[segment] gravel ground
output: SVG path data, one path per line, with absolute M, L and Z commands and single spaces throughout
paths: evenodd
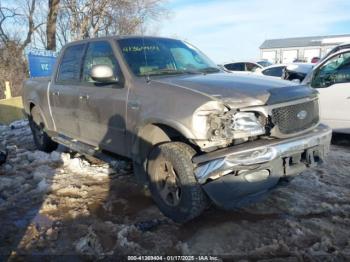
M 36 151 L 32 141 L 32 137 L 26 121 L 18 121 L 9 126 L 0 126 L 0 143 L 7 147 L 9 153 L 7 162 L 0 167 L 0 255 L 6 259 L 15 260 L 24 255 L 72 255 L 83 260 L 88 259 L 104 259 L 127 255 L 199 255 L 208 254 L 240 260 L 297 261 L 302 260 L 317 261 L 350 261 L 350 136 L 337 136 L 327 161 L 322 167 L 308 171 L 297 177 L 287 186 L 278 188 L 259 202 L 236 211 L 224 211 L 211 208 L 200 217 L 184 225 L 175 224 L 162 215 L 152 201 L 147 191 L 136 184 L 133 178 L 130 164 L 124 160 L 117 160 L 113 168 L 104 163 L 67 152 L 63 147 L 50 154 Z

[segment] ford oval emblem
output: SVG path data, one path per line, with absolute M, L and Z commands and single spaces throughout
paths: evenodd
M 303 120 L 307 117 L 307 111 L 303 110 L 299 112 L 298 113 L 297 115 L 298 119 Z

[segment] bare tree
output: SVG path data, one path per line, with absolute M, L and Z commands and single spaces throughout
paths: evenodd
M 63 0 L 63 4 L 64 3 L 62 12 L 67 12 L 69 18 L 71 22 L 70 25 L 70 33 L 73 40 L 78 39 L 87 38 L 92 36 L 96 36 L 100 30 L 101 25 L 113 1 L 107 0 L 88 0 L 84 1 L 70 0 Z
M 27 68 L 23 50 L 32 43 L 34 33 L 44 24 L 37 16 L 37 10 L 38 2 L 43 0 L 15 0 L 10 2 L 4 2 L 8 5 L 3 4 L 3 1 L 0 1 L 0 85 L 3 86 L 5 81 L 9 81 L 11 83 L 13 95 L 20 95 L 22 86 L 22 82 L 27 76 Z
M 30 44 L 32 40 L 33 35 L 37 29 L 45 23 L 36 19 L 36 12 L 38 1 L 42 0 L 14 0 L 11 6 L 16 6 L 16 8 L 2 5 L 0 1 L 0 38 L 2 42 L 6 45 L 8 43 L 17 43 L 22 50 Z
M 18 43 L 22 49 L 26 48 L 28 45 L 37 46 L 37 42 L 42 46 L 50 50 L 56 50 L 57 44 L 62 45 L 68 41 L 85 38 L 102 36 L 116 34 L 125 34 L 142 33 L 146 32 L 149 24 L 163 18 L 167 13 L 166 9 L 162 7 L 165 0 L 12 0 L 11 2 L 0 0 L 0 41 L 6 43 L 10 41 Z
M 57 43 L 60 47 L 70 41 L 86 38 L 104 36 L 110 35 L 143 33 L 148 31 L 148 24 L 159 21 L 167 15 L 167 10 L 162 6 L 165 0 L 77 0 L 61 0 L 57 21 Z
M 49 10 L 47 18 L 46 31 L 47 45 L 47 49 L 50 50 L 56 50 L 56 36 L 57 20 L 60 4 L 60 0 L 48 0 Z
M 0 48 L 0 89 L 4 90 L 5 81 L 9 81 L 11 85 L 12 95 L 17 96 L 21 95 L 22 87 L 22 83 L 27 76 L 27 68 L 25 60 L 23 57 L 23 53 L 21 48 L 17 44 L 13 42 L 7 42 L 7 46 L 1 45 Z M 5 97 L 0 97 L 1 98 Z
M 27 6 L 26 10 L 24 14 L 27 21 L 28 28 L 26 37 L 21 46 L 22 49 L 24 49 L 27 45 L 31 43 L 32 37 L 34 33 L 40 26 L 44 24 L 43 22 L 39 23 L 40 24 L 35 24 L 34 19 L 34 14 L 36 6 L 36 0 L 26 0 L 25 3 Z
M 17 19 L 15 18 L 21 15 L 21 14 L 17 12 L 18 11 L 14 8 L 9 8 L 1 5 L 1 1 L 0 4 L 0 38 L 3 43 L 5 43 L 9 42 L 11 38 L 10 33 L 7 29 L 6 31 L 6 23 L 12 20 Z
M 62 13 L 66 13 L 66 19 L 68 18 L 71 23 L 64 25 L 69 26 L 70 32 L 70 37 L 72 40 L 109 35 L 116 34 L 124 34 L 143 33 L 145 30 L 145 25 L 151 21 L 156 21 L 163 17 L 167 14 L 166 9 L 162 7 L 164 0 L 62 0 L 63 3 L 61 11 Z

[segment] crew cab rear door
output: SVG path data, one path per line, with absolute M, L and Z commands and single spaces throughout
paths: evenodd
M 74 138 L 79 137 L 80 133 L 77 114 L 79 103 L 80 70 L 86 44 L 78 44 L 69 46 L 64 49 L 58 66 L 57 73 L 52 82 L 48 91 L 49 92 L 50 104 L 53 118 L 57 131 L 61 134 Z
M 79 88 L 79 101 L 78 120 L 81 133 L 79 140 L 88 144 L 119 154 L 124 155 L 125 147 L 125 134 L 126 128 L 125 121 L 126 113 L 127 89 L 124 85 L 123 76 L 121 72 L 112 47 L 112 42 L 105 40 L 91 41 L 88 45 L 85 56 L 83 61 L 81 86 Z M 114 83 L 98 83 L 93 80 L 90 75 L 91 68 L 95 65 L 107 65 L 111 67 L 118 81 Z
M 311 86 L 315 88 L 319 91 L 320 109 L 321 120 L 332 127 L 334 130 L 348 133 L 350 130 L 350 113 L 349 115 L 350 107 L 350 50 L 345 50 L 330 57 L 321 64 L 313 73 L 311 82 Z

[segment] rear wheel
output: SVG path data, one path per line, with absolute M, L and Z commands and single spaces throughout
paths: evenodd
M 56 142 L 52 141 L 50 137 L 45 133 L 44 128 L 44 122 L 42 117 L 38 108 L 34 106 L 31 111 L 31 115 L 29 118 L 29 124 L 32 131 L 34 142 L 37 148 L 42 151 L 47 152 L 51 152 L 57 149 L 58 145 Z
M 194 174 L 193 165 L 191 160 L 195 153 L 194 149 L 186 144 L 178 142 L 170 142 L 154 147 L 148 159 L 148 174 L 150 182 L 149 186 L 154 200 L 162 212 L 176 222 L 183 223 L 188 221 L 200 215 L 208 205 L 208 199 L 201 187 L 196 180 Z

